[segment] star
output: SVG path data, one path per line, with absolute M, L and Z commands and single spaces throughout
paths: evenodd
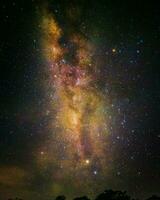
M 90 162 L 89 158 L 88 160 L 87 158 L 85 161 L 86 164 L 89 164 Z

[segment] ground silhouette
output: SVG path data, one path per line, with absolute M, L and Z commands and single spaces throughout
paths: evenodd
M 106 190 L 102 193 L 98 195 L 97 196 L 95 199 L 90 199 L 93 200 L 136 200 L 132 198 L 126 193 L 128 192 L 124 191 L 114 191 L 110 189 L 111 190 Z M 81 197 L 77 197 L 72 200 L 91 200 L 86 196 L 79 196 Z M 156 195 L 154 195 L 150 197 L 145 200 L 160 200 L 160 197 Z M 60 195 L 55 198 L 55 200 L 66 200 L 66 197 L 64 195 Z M 23 200 L 20 198 L 13 198 L 15 199 L 13 199 L 11 198 L 7 200 Z

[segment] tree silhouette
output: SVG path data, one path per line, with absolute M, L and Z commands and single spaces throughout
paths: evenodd
M 153 195 L 146 200 L 160 200 L 160 197 L 156 195 Z
M 126 194 L 126 190 L 125 192 L 120 191 L 106 190 L 102 193 L 103 194 L 98 195 L 95 200 L 128 200 L 132 199 Z
M 106 190 L 102 193 L 98 195 L 95 199 L 96 200 L 139 200 L 137 199 L 131 199 L 131 197 L 127 195 L 126 191 L 114 191 L 110 189 L 111 190 Z M 82 197 L 77 197 L 72 200 L 91 200 L 86 196 L 80 196 Z M 160 197 L 156 195 L 154 195 L 152 196 L 145 200 L 160 200 Z M 60 195 L 56 197 L 55 200 L 66 200 L 66 197 L 64 195 Z M 7 199 L 10 200 L 23 200 L 20 198 L 9 198 L 11 199 Z
M 57 196 L 55 200 L 65 200 L 67 198 L 63 195 L 59 195 L 61 196 Z
M 81 196 L 83 197 L 77 197 L 73 199 L 75 200 L 91 200 L 86 196 Z
M 7 200 L 23 200 L 21 198 L 17 198 L 17 197 L 13 199 L 10 198 L 10 199 Z

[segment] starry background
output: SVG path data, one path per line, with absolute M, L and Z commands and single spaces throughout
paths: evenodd
M 110 169 L 107 176 L 102 177 L 100 184 L 101 187 L 99 191 L 110 188 L 114 189 L 125 190 L 134 197 L 145 198 L 152 194 L 159 194 L 160 190 L 160 177 L 159 144 L 160 140 L 159 125 L 159 76 L 158 72 L 159 62 L 159 36 L 160 32 L 159 17 L 159 9 L 157 4 L 152 2 L 126 2 L 120 1 L 116 2 L 110 1 L 58 1 L 48 1 L 49 9 L 63 29 L 68 28 L 66 10 L 72 7 L 76 16 L 73 25 L 77 31 L 86 36 L 96 47 L 96 55 L 95 59 L 99 64 L 101 77 L 98 86 L 105 96 L 109 96 L 110 102 L 109 104 L 110 112 L 108 116 L 110 120 L 109 133 L 109 154 L 107 150 L 106 156 L 108 157 Z M 46 2 L 30 1 L 1 1 L 0 8 L 1 21 L 0 64 L 1 68 L 0 91 L 0 198 L 6 199 L 17 196 L 26 199 L 48 199 L 62 193 L 70 197 L 80 195 L 78 191 L 72 191 L 72 188 L 59 190 L 57 187 L 51 192 L 50 187 L 55 180 L 50 178 L 52 171 L 54 174 L 54 165 L 55 161 L 49 166 L 43 163 L 43 169 L 37 164 L 36 159 L 44 156 L 46 141 L 51 141 L 51 130 L 47 129 L 52 117 L 50 114 L 50 89 L 48 89 L 49 79 L 47 67 L 42 55 L 40 41 L 41 36 L 40 32 L 41 28 L 39 22 L 40 12 L 40 8 L 44 6 Z M 95 177 L 102 176 L 99 171 L 94 171 L 88 176 L 93 176 L 94 181 L 87 188 L 86 194 L 90 195 L 90 187 L 95 187 L 96 183 Z M 83 183 L 79 190 L 83 192 Z M 48 170 L 44 170 L 45 166 Z

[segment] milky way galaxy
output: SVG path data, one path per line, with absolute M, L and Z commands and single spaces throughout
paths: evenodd
M 48 153 L 52 154 L 53 158 L 48 158 L 56 161 L 59 168 L 55 174 L 57 178 L 57 183 L 68 179 L 67 176 L 70 176 L 72 187 L 79 191 L 79 187 L 84 189 L 81 191 L 85 192 L 84 186 L 92 183 L 97 174 L 102 174 L 107 173 L 107 145 L 108 141 L 107 138 L 109 133 L 108 126 L 109 123 L 107 119 L 108 115 L 108 103 L 106 96 L 102 94 L 97 85 L 100 76 L 98 70 L 94 57 L 95 51 L 94 53 L 95 48 L 88 39 L 79 33 L 72 33 L 68 36 L 65 35 L 58 24 L 50 13 L 45 12 L 45 14 L 42 19 L 42 53 L 46 60 L 46 64 L 50 73 L 50 80 L 51 92 L 53 99 L 51 102 L 50 109 L 54 111 L 53 121 L 51 121 L 53 139 L 50 143 L 50 149 Z M 91 190 L 95 190 L 94 186 Z M 62 187 L 62 182 L 59 187 Z
M 1 22 L 0 63 L 1 68 L 0 89 L 0 199 L 13 199 L 36 200 L 50 200 L 64 194 L 68 200 L 82 196 L 86 196 L 93 200 L 107 189 L 125 191 L 134 199 L 146 199 L 153 194 L 160 194 L 160 179 L 159 144 L 160 138 L 159 129 L 159 103 L 160 79 L 157 72 L 159 68 L 159 47 L 160 25 L 158 4 L 148 1 L 140 1 L 86 0 L 35 0 L 19 1 L 12 0 L 1 2 L 0 7 Z

